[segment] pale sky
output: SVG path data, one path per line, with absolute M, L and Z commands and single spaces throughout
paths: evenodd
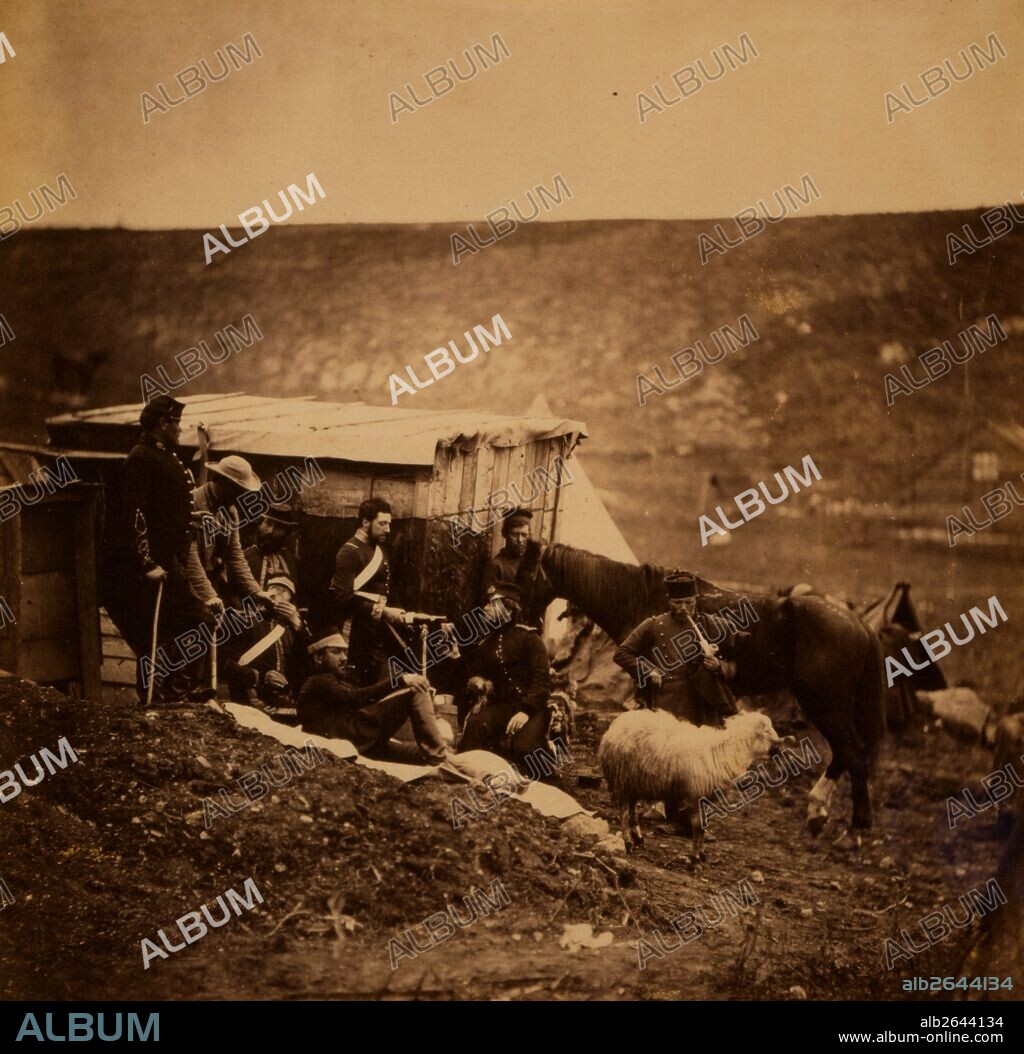
M 972 208 L 1003 201 L 1024 191 L 1020 164 L 1024 86 L 1024 20 L 1012 0 L 716 0 L 465 0 L 174 0 L 0 0 L 0 27 L 17 53 L 0 65 L 0 207 L 18 198 L 32 211 L 27 192 L 65 172 L 79 197 L 36 224 L 156 228 L 236 226 L 238 213 L 314 171 L 327 196 L 289 223 L 466 222 L 514 199 L 529 211 L 524 192 L 560 172 L 574 194 L 571 202 L 546 214 L 551 219 L 720 217 L 730 215 L 809 173 L 822 196 L 801 214 Z M 409 82 L 421 100 L 429 95 L 423 74 L 453 57 L 466 69 L 463 51 L 500 33 L 512 56 L 392 125 L 388 97 Z M 216 73 L 215 49 L 240 42 L 250 31 L 264 55 L 144 125 L 140 96 L 161 83 L 178 99 L 175 72 L 204 58 Z M 920 108 L 886 121 L 885 94 L 906 81 L 916 99 L 927 97 L 919 74 L 948 58 L 963 68 L 959 53 L 995 32 L 1007 54 Z M 668 109 L 638 121 L 637 94 L 658 83 L 669 100 L 678 97 L 670 73 L 700 58 L 715 73 L 712 49 L 737 42 L 745 32 L 760 55 Z

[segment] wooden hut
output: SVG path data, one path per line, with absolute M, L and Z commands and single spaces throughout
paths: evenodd
M 25 474 L 8 475 L 14 465 L 37 472 L 41 466 L 27 448 L 6 447 L 0 454 L 0 483 L 10 483 L 0 488 L 7 493 L 0 522 L 0 668 L 36 682 L 56 684 L 73 695 L 98 698 L 101 690 L 101 642 L 97 607 L 96 528 L 101 493 L 98 487 L 77 482 L 65 485 L 28 483 Z
M 485 561 L 500 547 L 500 525 L 491 507 L 503 491 L 511 502 L 534 509 L 533 534 L 549 542 L 557 538 L 562 465 L 585 434 L 584 424 L 547 414 L 512 417 L 476 411 L 430 411 L 234 394 L 183 397 L 182 448 L 185 461 L 196 450 L 196 425 L 203 420 L 212 436 L 211 460 L 235 453 L 249 459 L 271 498 L 282 498 L 288 489 L 299 512 L 299 591 L 314 610 L 326 601 L 336 551 L 357 527 L 356 512 L 361 501 L 375 495 L 390 501 L 395 516 L 390 555 L 394 572 L 395 602 L 408 608 L 457 616 L 476 605 Z M 81 478 L 104 483 L 107 510 L 118 508 L 120 465 L 139 435 L 140 404 L 74 412 L 47 421 L 52 455 L 66 454 Z M 467 533 L 452 530 L 452 520 L 467 526 L 489 524 L 486 530 Z

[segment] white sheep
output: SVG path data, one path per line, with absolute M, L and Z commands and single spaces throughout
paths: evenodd
M 725 727 L 698 726 L 682 721 L 667 711 L 640 709 L 621 714 L 611 725 L 599 744 L 598 758 L 614 804 L 620 806 L 621 835 L 627 849 L 644 844 L 636 812 L 637 803 L 662 801 L 686 809 L 692 822 L 694 863 L 703 856 L 704 831 L 698 802 L 728 784 L 783 744 L 768 716 L 752 710 L 726 718 Z

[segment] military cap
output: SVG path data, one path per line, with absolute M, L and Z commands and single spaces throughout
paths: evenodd
M 186 405 L 165 394 L 160 394 L 146 404 L 140 414 L 140 423 L 141 427 L 148 429 L 165 419 L 180 420 Z
M 693 573 L 677 570 L 665 576 L 665 586 L 668 599 L 680 599 L 693 598 L 697 596 L 697 583 Z

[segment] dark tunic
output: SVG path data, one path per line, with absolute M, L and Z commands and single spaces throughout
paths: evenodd
M 390 567 L 383 549 L 355 534 L 338 550 L 331 589 L 335 602 L 335 616 L 341 628 L 348 622 L 349 650 L 363 683 L 381 673 L 388 655 L 399 649 L 381 618 L 383 608 L 387 606 L 390 587 Z M 376 570 L 370 570 L 372 564 L 377 564 Z
M 146 573 L 160 566 L 169 574 L 163 585 L 157 643 L 171 666 L 188 665 L 172 641 L 184 631 L 196 628 L 205 615 L 188 585 L 188 567 L 196 560 L 191 528 L 193 478 L 172 449 L 168 449 L 151 436 L 143 435 L 121 466 L 121 504 L 112 510 L 107 561 L 103 577 L 102 601 L 123 637 L 139 659 L 150 651 L 158 584 L 145 578 Z M 185 671 L 175 674 L 167 685 L 159 685 L 154 695 L 181 695 L 190 685 Z M 141 660 L 137 669 L 137 689 L 142 700 L 146 696 Z
M 509 755 L 518 763 L 534 752 L 546 747 L 551 716 L 547 703 L 552 690 L 548 657 L 544 643 L 531 626 L 517 624 L 500 630 L 487 638 L 478 646 L 469 664 L 469 674 L 489 679 L 494 684 L 494 695 L 488 705 L 468 717 L 460 746 L 461 750 L 485 749 Z M 514 736 L 508 737 L 505 732 L 509 721 L 518 712 L 528 714 L 528 721 Z
M 246 547 L 243 554 L 252 575 L 261 589 L 266 590 L 270 577 L 282 574 L 286 574 L 297 585 L 295 561 L 294 554 L 286 547 L 272 553 L 263 553 L 256 544 Z
M 522 591 L 522 621 L 542 632 L 544 614 L 551 597 L 552 590 L 546 575 L 540 565 L 540 545 L 534 538 L 529 540 L 526 553 L 521 557 L 514 555 L 506 545 L 485 566 L 482 584 L 482 602 L 486 603 L 494 591 L 496 582 L 509 582 L 517 584 Z
M 638 696 L 647 706 L 657 706 L 695 724 L 720 724 L 724 715 L 736 712 L 736 705 L 722 672 L 707 671 L 703 662 L 703 652 L 695 634 L 686 621 L 680 622 L 668 612 L 649 618 L 636 627 L 615 651 L 613 660 L 633 678 Z M 706 641 L 718 646 L 719 660 L 729 662 L 734 650 L 737 636 L 727 621 L 715 615 L 698 611 L 693 617 Z M 651 680 L 652 670 L 661 671 L 664 677 L 662 688 L 656 688 Z
M 495 691 L 494 700 L 496 704 L 514 703 L 519 711 L 533 713 L 545 708 L 552 689 L 547 648 L 531 627 L 523 624 L 515 624 L 502 629 L 486 638 L 476 649 L 469 663 L 469 675 L 485 677 L 493 682 Z
M 122 506 L 123 536 L 129 540 L 128 551 L 129 560 L 139 575 L 144 574 L 159 565 L 170 572 L 175 564 L 184 569 L 192 537 L 190 529 L 193 510 L 192 492 L 195 485 L 191 474 L 174 452 L 165 448 L 149 435 L 143 435 L 139 442 L 130 452 L 122 468 Z
M 295 631 L 289 624 L 281 638 L 245 666 L 239 666 L 238 661 L 247 650 L 263 638 L 276 624 L 274 619 L 266 618 L 231 638 L 225 646 L 225 677 L 231 690 L 231 697 L 237 701 L 246 701 L 248 692 L 254 691 L 262 701 L 285 705 L 286 698 L 267 689 L 265 683 L 265 675 L 272 670 L 282 675 L 289 681 L 288 694 L 294 692 L 305 676 L 309 666 L 307 648 L 311 640 L 311 635 L 304 625 Z

